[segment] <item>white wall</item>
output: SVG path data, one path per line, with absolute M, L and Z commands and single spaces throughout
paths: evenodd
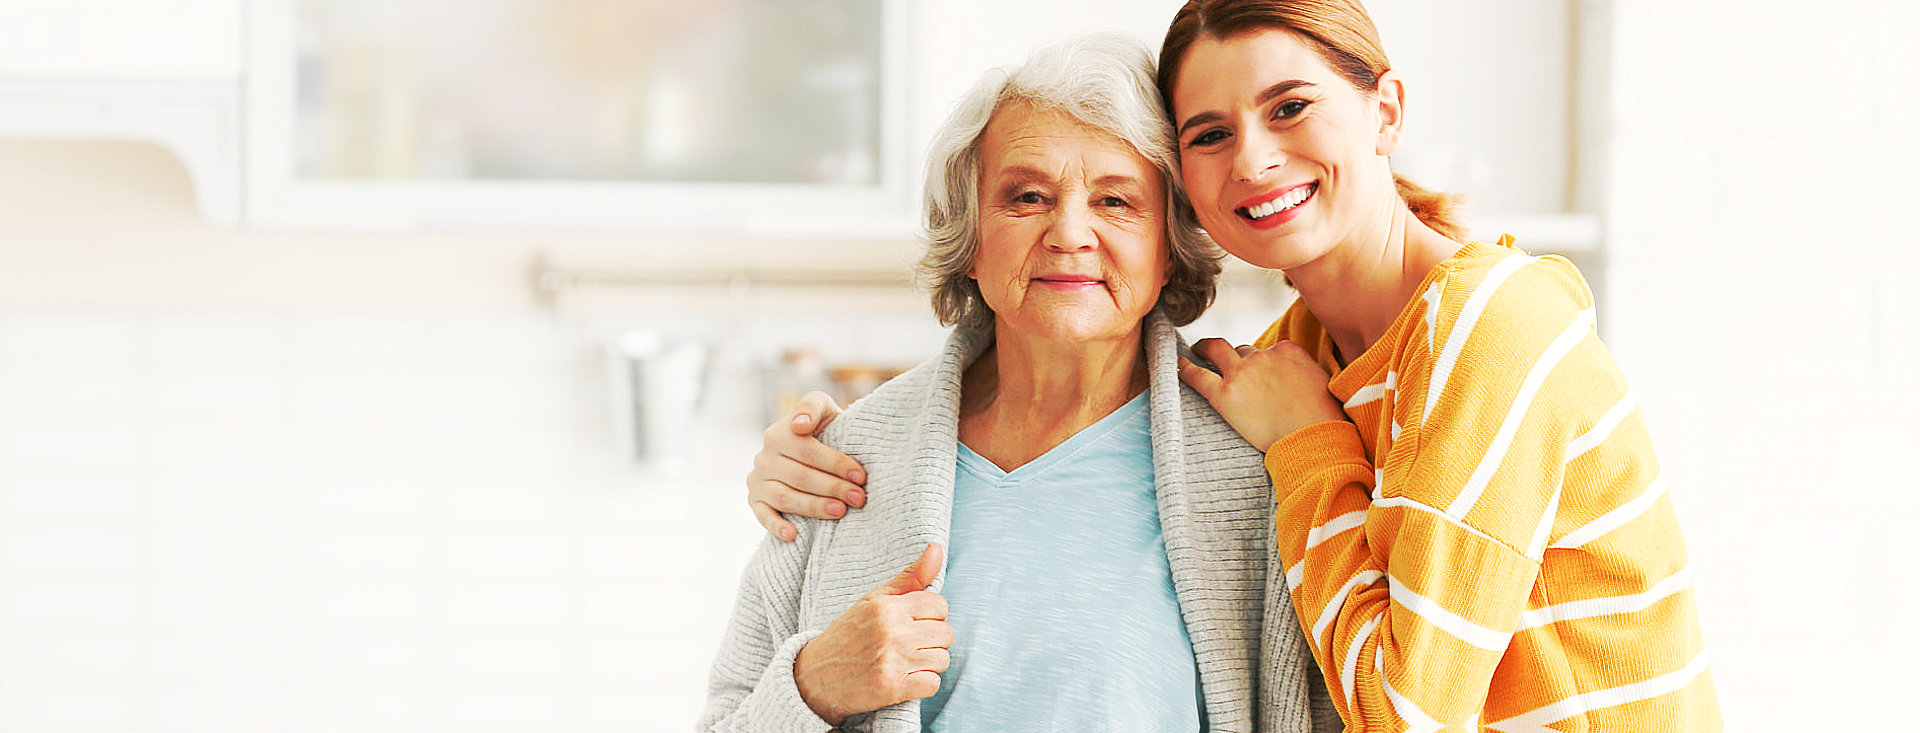
M 38 0 L 0 0 L 0 76 L 87 79 L 233 80 L 241 76 L 243 47 L 240 36 L 245 0 L 62 0 L 53 3 Z
M 1920 257 L 1910 215 L 1920 162 L 1920 110 L 1911 91 L 1920 87 L 1920 61 L 1910 49 L 1920 13 L 1911 3 L 1852 0 L 1825 3 L 1616 0 L 1607 258 L 1610 263 L 1602 326 L 1648 413 L 1688 535 L 1696 583 L 1729 730 L 1896 729 L 1904 719 L 1920 643 L 1901 628 L 1920 603 L 1920 548 L 1909 519 L 1920 504 L 1919 393 L 1913 379 L 1920 365 L 1920 290 L 1912 282 Z
M 649 260 L 607 251 L 622 243 L 524 237 L 353 237 L 220 232 L 196 219 L 184 170 L 161 150 L 143 144 L 0 141 L 0 731 L 379 731 L 686 730 L 704 698 L 704 677 L 745 559 L 763 534 L 741 503 L 741 481 L 762 424 L 760 367 L 784 345 L 825 344 L 828 359 L 909 363 L 942 336 L 912 293 L 657 291 L 554 310 L 535 304 L 529 260 L 535 250 L 641 268 Z M 679 470 L 631 466 L 617 445 L 603 353 L 611 336 L 633 327 L 704 337 L 715 349 L 706 409 L 688 425 L 690 449 Z M 714 251 L 702 263 L 740 261 L 750 253 Z

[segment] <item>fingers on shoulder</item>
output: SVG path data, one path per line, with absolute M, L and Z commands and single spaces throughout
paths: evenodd
M 1282 340 L 1275 344 L 1266 351 L 1282 358 L 1313 360 L 1312 354 L 1300 343 L 1290 340 Z
M 833 421 L 841 413 L 841 408 L 829 395 L 816 389 L 805 394 L 796 402 L 787 422 L 790 432 L 803 435 L 815 434 Z
M 827 492 L 831 482 L 799 471 L 762 477 L 750 482 L 748 500 L 751 505 L 764 505 L 776 511 L 822 519 L 837 519 L 845 515 L 846 509 L 842 501 L 813 492 Z
M 829 446 L 815 438 L 806 438 L 797 444 L 786 455 L 803 466 L 819 471 L 839 480 L 850 488 L 858 488 L 854 485 L 864 479 L 864 471 L 860 463 L 844 453 Z
M 1177 371 L 1179 378 L 1186 384 L 1205 395 L 1210 397 L 1222 381 L 1222 376 L 1183 357 L 1178 360 Z
M 1213 337 L 1200 340 L 1193 344 L 1192 348 L 1195 353 L 1223 368 L 1235 361 L 1242 353 L 1229 342 L 1224 339 Z
M 750 506 L 755 517 L 770 534 L 784 541 L 791 542 L 797 538 L 797 528 L 769 505 L 762 502 L 750 502 Z

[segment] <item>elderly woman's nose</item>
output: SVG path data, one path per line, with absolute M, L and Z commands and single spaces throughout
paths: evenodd
M 1045 244 L 1052 249 L 1063 251 L 1074 251 L 1093 248 L 1099 241 L 1093 229 L 1095 218 L 1090 206 L 1082 202 L 1070 201 L 1054 208 L 1044 239 Z

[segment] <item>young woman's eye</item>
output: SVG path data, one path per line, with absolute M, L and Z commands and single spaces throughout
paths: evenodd
M 1276 118 L 1281 119 L 1290 119 L 1297 116 L 1306 109 L 1309 104 L 1306 100 L 1296 100 L 1284 101 L 1276 107 Z
M 1215 129 L 1213 130 L 1208 130 L 1197 135 L 1188 143 L 1189 147 L 1198 146 L 1206 146 L 1214 144 L 1226 139 L 1227 133 L 1223 130 Z

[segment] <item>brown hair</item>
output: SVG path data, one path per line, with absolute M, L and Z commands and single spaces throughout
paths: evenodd
M 1192 44 L 1204 35 L 1218 40 L 1246 31 L 1271 28 L 1287 30 L 1306 40 L 1336 74 L 1363 93 L 1373 93 L 1390 66 L 1372 21 L 1358 0 L 1190 0 L 1178 11 L 1167 32 L 1161 51 L 1157 82 L 1163 102 L 1171 119 L 1174 83 Z M 1464 242 L 1466 233 L 1464 224 L 1458 220 L 1459 196 L 1431 191 L 1395 174 L 1396 191 L 1411 211 L 1422 223 L 1448 238 Z

